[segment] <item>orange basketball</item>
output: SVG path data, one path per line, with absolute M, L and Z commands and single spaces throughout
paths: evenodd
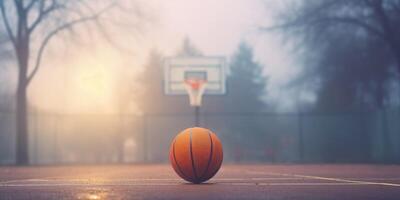
M 208 180 L 214 176 L 218 171 L 222 163 L 223 155 L 222 144 L 216 135 L 211 131 L 207 129 L 198 127 L 188 128 L 177 135 L 173 141 L 170 150 L 170 161 L 175 172 L 182 178 L 187 181 L 194 183 L 200 183 Z

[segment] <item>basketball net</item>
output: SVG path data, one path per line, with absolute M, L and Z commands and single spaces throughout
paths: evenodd
M 197 79 L 187 79 L 189 80 L 185 80 L 185 87 L 188 93 L 190 101 L 190 105 L 193 106 L 201 106 L 202 101 L 202 97 L 204 93 L 206 86 L 206 82 L 205 80 Z

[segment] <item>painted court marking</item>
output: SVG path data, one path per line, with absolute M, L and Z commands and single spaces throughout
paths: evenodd
M 58 181 L 79 182 L 130 182 L 128 181 L 134 182 L 138 182 L 151 181 L 149 182 L 158 181 L 180 181 L 183 179 L 177 178 L 139 178 L 116 179 L 94 178 L 75 178 L 71 179 L 63 178 L 45 178 L 41 179 L 20 179 L 12 180 L 0 181 L 0 184 L 10 183 L 27 182 L 54 182 Z M 212 180 L 217 182 L 220 181 L 264 181 L 285 180 L 304 180 L 304 178 L 292 177 L 282 177 L 264 178 L 260 178 L 256 177 L 258 178 L 213 178 Z
M 323 177 L 319 176 L 303 175 L 297 174 L 277 173 L 270 172 L 252 171 L 246 171 L 246 173 L 251 174 L 261 174 L 268 175 L 285 176 L 302 178 L 307 179 L 322 180 L 339 182 L 346 183 L 350 183 L 354 185 L 380 185 L 385 186 L 400 187 L 400 184 L 381 182 L 356 180 L 352 180 L 339 178 Z M 310 183 L 295 183 L 298 185 L 310 185 Z M 321 183 L 315 183 L 317 186 L 317 184 L 322 185 Z
M 122 183 L 103 183 L 99 184 L 85 183 L 37 183 L 31 184 L 27 183 L 15 184 L 1 184 L 0 182 L 0 187 L 56 187 L 75 186 L 80 186 L 78 187 L 85 186 L 165 186 L 180 185 L 183 183 L 126 183 L 128 184 Z
M 366 181 L 369 180 L 400 180 L 400 178 L 359 178 L 362 180 L 356 180 L 306 175 L 283 173 L 278 173 L 258 171 L 244 171 L 248 174 L 268 175 L 277 177 L 260 177 L 238 178 L 215 178 L 209 182 L 218 185 L 249 186 L 324 186 L 347 185 L 380 185 L 385 186 L 400 187 L 400 184 L 382 182 L 372 181 Z M 0 181 L 0 187 L 54 187 L 77 186 L 168 186 L 181 185 L 185 183 L 182 179 L 176 178 L 144 178 L 122 179 L 92 178 L 69 179 L 58 177 L 60 178 L 53 177 L 55 178 L 47 178 L 23 179 Z M 294 181 L 296 180 L 316 180 L 333 181 L 328 183 L 306 182 L 272 182 L 275 181 Z M 263 181 L 272 181 L 270 182 L 261 182 Z

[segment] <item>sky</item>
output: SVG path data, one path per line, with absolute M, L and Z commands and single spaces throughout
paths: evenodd
M 35 106 L 52 110 L 62 107 L 68 110 L 78 110 L 84 112 L 90 112 L 94 110 L 103 110 L 108 113 L 116 109 L 110 105 L 115 104 L 117 94 L 114 89 L 118 87 L 119 74 L 131 74 L 132 79 L 140 71 L 147 60 L 150 50 L 156 49 L 166 56 L 173 56 L 181 45 L 184 38 L 188 37 L 206 56 L 225 56 L 229 60 L 236 50 L 240 42 L 245 41 L 253 47 L 256 61 L 264 66 L 264 73 L 268 78 L 267 95 L 266 100 L 270 102 L 279 102 L 278 110 L 288 110 L 293 109 L 292 92 L 283 87 L 300 72 L 301 67 L 290 53 L 290 48 L 284 45 L 282 35 L 279 31 L 275 32 L 262 32 L 259 27 L 267 27 L 275 24 L 276 11 L 282 7 L 282 1 L 278 0 L 167 0 L 139 0 L 135 1 L 126 1 L 130 4 L 138 3 L 144 23 L 135 15 L 117 14 L 115 21 L 109 24 L 124 25 L 124 30 L 109 28 L 109 36 L 115 41 L 118 50 L 98 34 L 94 36 L 87 34 L 80 39 L 68 42 L 58 39 L 52 40 L 46 52 L 42 67 L 30 88 L 30 98 Z M 64 89 L 63 95 L 58 93 Z M 121 49 L 128 50 L 121 53 Z

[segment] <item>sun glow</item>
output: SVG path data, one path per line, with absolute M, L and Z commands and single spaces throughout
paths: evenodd
M 85 61 L 81 60 L 76 66 L 74 66 L 71 74 L 68 92 L 71 94 L 68 97 L 70 107 L 73 111 L 88 112 L 112 112 L 114 101 L 113 85 L 114 83 L 113 79 L 115 75 L 112 70 L 115 66 L 115 60 L 116 59 L 98 56 L 101 60 L 90 59 Z
M 57 59 L 50 60 L 42 68 L 40 72 L 30 88 L 30 102 L 36 109 L 50 112 L 65 113 L 108 113 L 112 114 L 120 112 L 119 104 L 122 98 L 126 101 L 132 101 L 129 103 L 134 104 L 133 97 L 126 95 L 122 97 L 123 91 L 130 91 L 125 87 L 132 87 L 133 78 L 138 71 L 137 65 L 133 65 L 130 59 L 126 60 L 126 55 L 112 49 L 100 45 L 89 48 L 81 48 L 74 51 L 70 51 Z
M 111 86 L 112 82 L 109 74 L 105 66 L 97 66 L 93 65 L 89 67 L 80 67 L 77 71 L 72 84 L 73 84 L 75 89 L 74 93 L 75 98 L 73 98 L 78 104 L 82 104 L 86 106 L 90 106 L 101 107 L 106 104 L 111 103 L 112 97 L 112 93 Z

